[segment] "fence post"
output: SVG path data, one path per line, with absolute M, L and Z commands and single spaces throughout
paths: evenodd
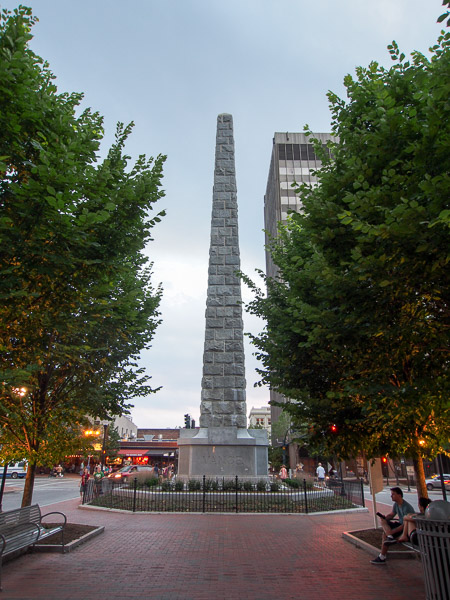
M 361 491 L 362 507 L 365 507 L 364 488 L 363 484 L 363 480 L 362 478 L 360 479 Z
M 307 494 L 307 490 L 306 479 L 303 480 L 304 487 L 304 491 L 305 507 L 305 513 L 308 514 L 308 507 Z
M 203 500 L 202 511 L 204 514 L 205 510 L 206 490 L 206 486 L 205 484 L 206 480 L 206 476 L 204 474 L 203 476 Z
M 132 511 L 135 512 L 136 512 L 136 505 L 137 487 L 137 479 L 135 476 L 134 480 L 133 489 L 133 507 Z
M 238 477 L 237 474 L 235 479 L 236 481 L 236 513 L 238 513 Z

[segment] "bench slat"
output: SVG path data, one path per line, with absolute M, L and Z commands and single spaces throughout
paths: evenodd
M 62 532 L 66 523 L 66 516 L 62 513 L 48 513 L 61 515 L 65 520 L 62 524 L 53 526 L 49 528 L 44 527 L 41 521 L 43 517 L 48 515 L 42 516 L 39 505 L 33 505 L 0 513 L 0 562 L 1 560 L 1 555 L 5 555 L 17 550 L 34 544 L 40 539 L 44 539 L 58 532 Z

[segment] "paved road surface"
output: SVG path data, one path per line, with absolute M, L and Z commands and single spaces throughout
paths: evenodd
M 79 493 L 80 477 L 71 475 L 60 478 L 36 477 L 33 495 L 33 503 L 37 503 L 42 506 L 46 506 L 58 502 L 71 499 L 79 498 Z M 2 507 L 4 511 L 10 510 L 21 506 L 25 479 L 7 479 L 6 481 Z

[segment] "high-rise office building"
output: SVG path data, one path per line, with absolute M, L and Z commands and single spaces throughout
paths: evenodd
M 322 166 L 322 162 L 316 155 L 313 145 L 304 133 L 275 133 L 273 140 L 273 147 L 264 205 L 264 223 L 266 234 L 266 273 L 270 278 L 276 275 L 277 270 L 267 249 L 270 238 L 275 238 L 277 234 L 278 222 L 285 222 L 289 213 L 294 211 L 298 212 L 302 205 L 300 196 L 295 193 L 295 187 L 291 187 L 293 183 L 306 183 L 312 186 L 317 185 L 317 177 L 311 173 Z M 327 133 L 314 133 L 313 136 L 326 146 L 326 142 L 335 140 L 335 137 Z M 271 412 L 272 424 L 277 421 L 282 411 L 280 407 L 271 405 Z M 278 393 L 270 391 L 270 401 L 282 401 L 282 397 Z

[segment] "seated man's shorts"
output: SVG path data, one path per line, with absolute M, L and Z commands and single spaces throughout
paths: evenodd
M 387 523 L 391 529 L 395 529 L 395 528 L 399 527 L 400 524 L 399 521 L 393 520 L 388 520 Z M 399 531 L 394 533 L 391 535 L 395 538 L 399 537 L 402 533 L 402 531 Z

